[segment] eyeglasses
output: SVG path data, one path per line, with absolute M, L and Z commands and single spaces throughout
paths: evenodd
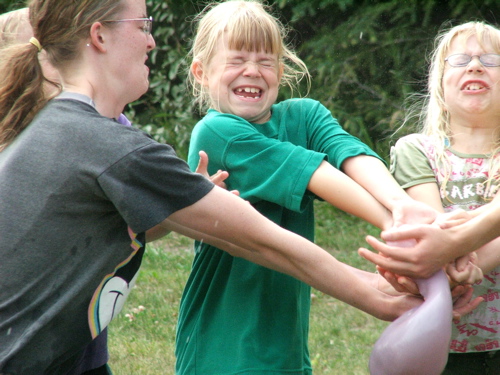
M 120 22 L 139 21 L 143 21 L 144 23 L 142 28 L 143 32 L 149 35 L 152 31 L 152 27 L 153 19 L 150 15 L 150 17 L 144 18 L 124 19 L 117 20 L 113 20 L 101 21 L 111 23 L 116 22 Z
M 472 56 L 467 54 L 455 54 L 448 56 L 445 60 L 450 66 L 455 67 L 462 67 L 467 66 L 474 57 L 478 57 L 479 60 L 483 66 L 488 67 L 496 67 L 500 66 L 500 54 L 487 53 L 489 54 L 475 55 Z

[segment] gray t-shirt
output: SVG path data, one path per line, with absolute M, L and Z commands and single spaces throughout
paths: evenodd
M 15 374 L 64 374 L 88 343 L 102 331 L 121 308 L 136 278 L 144 249 L 144 232 L 161 222 L 171 214 L 198 201 L 212 189 L 213 185 L 201 175 L 192 173 L 184 162 L 177 157 L 171 147 L 158 143 L 139 130 L 123 126 L 99 115 L 92 106 L 75 100 L 59 99 L 49 103 L 11 145 L 0 153 L 0 256 L 0 372 Z

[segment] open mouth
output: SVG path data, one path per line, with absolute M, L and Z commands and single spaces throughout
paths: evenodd
M 241 87 L 243 88 L 238 88 L 234 91 L 236 95 L 245 98 L 250 98 L 257 99 L 261 97 L 262 91 L 261 89 L 253 87 Z
M 488 89 L 488 87 L 484 84 L 476 82 L 471 82 L 473 83 L 468 83 L 463 86 L 462 89 L 462 90 L 469 91 L 475 91 L 479 90 Z

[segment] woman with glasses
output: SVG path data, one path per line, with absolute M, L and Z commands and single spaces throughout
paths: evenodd
M 66 374 L 81 357 L 85 347 L 103 331 L 120 310 L 135 282 L 146 242 L 162 236 L 172 230 L 218 247 L 232 254 L 295 277 L 324 292 L 380 318 L 390 320 L 422 302 L 410 296 L 394 296 L 381 292 L 317 246 L 302 237 L 287 231 L 267 220 L 242 199 L 216 186 L 201 174 L 192 173 L 186 163 L 177 158 L 171 147 L 156 142 L 139 130 L 124 126 L 118 121 L 124 106 L 140 97 L 148 88 L 148 54 L 155 46 L 144 0 L 31 0 L 29 4 L 30 21 L 34 35 L 29 42 L 2 50 L 0 65 L 0 239 L 0 374 Z M 59 73 L 62 92 L 54 97 L 44 90 L 45 81 L 38 57 L 42 50 Z M 386 210 L 367 194 L 359 203 L 385 214 Z M 345 180 L 336 187 L 342 191 L 351 191 L 358 186 L 352 181 Z
M 104 329 L 90 344 L 85 347 L 80 358 L 66 375 L 106 375 L 112 373 L 107 363 L 109 358 L 107 343 L 107 329 Z M 0 49 L 8 46 L 14 44 L 28 43 L 33 34 L 29 19 L 29 13 L 28 8 L 23 8 L 0 15 Z M 51 82 L 45 85 L 46 95 L 56 94 L 57 89 L 54 83 L 59 82 L 58 73 L 48 62 L 44 54 L 40 53 L 39 56 L 44 76 Z M 120 115 L 118 119 L 123 125 L 130 126 L 131 124 L 124 115 Z M 150 32 L 151 22 L 147 23 L 148 33 Z
M 427 100 L 424 108 L 421 133 L 404 136 L 396 144 L 391 153 L 392 171 L 395 177 L 411 197 L 428 204 L 441 212 L 451 212 L 458 209 L 472 211 L 488 204 L 498 192 L 500 160 L 500 30 L 480 22 L 471 22 L 453 28 L 439 37 L 431 65 Z M 443 374 L 500 374 L 500 276 L 499 237 L 478 249 L 476 261 L 485 275 L 483 280 L 474 285 L 474 297 L 483 297 L 485 301 L 477 309 L 454 324 L 448 364 Z M 439 252 L 439 248 L 434 247 L 433 251 Z

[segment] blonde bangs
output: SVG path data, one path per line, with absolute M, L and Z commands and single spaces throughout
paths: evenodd
M 227 47 L 232 50 L 244 50 L 258 53 L 262 52 L 276 56 L 282 70 L 280 85 L 289 87 L 292 95 L 302 79 L 306 77 L 308 90 L 310 86 L 310 77 L 307 67 L 304 63 L 286 43 L 287 29 L 278 19 L 271 14 L 270 8 L 266 6 L 259 0 L 235 0 L 213 3 L 207 6 L 195 19 L 197 26 L 196 34 L 189 55 L 192 62 L 196 61 L 206 67 L 210 62 L 217 50 L 219 39 L 224 38 L 227 43 Z M 191 87 L 195 103 L 202 113 L 204 108 L 210 108 L 210 97 L 206 86 L 199 83 L 190 70 L 188 77 L 188 82 Z
M 228 38 L 228 47 L 235 50 L 246 50 L 252 52 L 263 52 L 276 55 L 280 58 L 283 56 L 283 45 L 282 38 L 279 27 L 268 19 L 261 17 L 257 17 L 253 14 L 246 12 L 244 8 L 240 8 L 240 12 L 234 15 L 227 23 L 225 28 L 225 32 Z
M 444 49 L 445 53 L 449 50 L 452 40 L 456 38 L 461 40 L 465 44 L 470 37 L 475 36 L 477 39 L 480 46 L 485 50 L 485 45 L 490 44 L 496 53 L 500 53 L 500 31 L 482 22 L 469 22 L 462 25 L 454 27 L 448 34 L 446 37 L 446 42 L 443 49 Z

